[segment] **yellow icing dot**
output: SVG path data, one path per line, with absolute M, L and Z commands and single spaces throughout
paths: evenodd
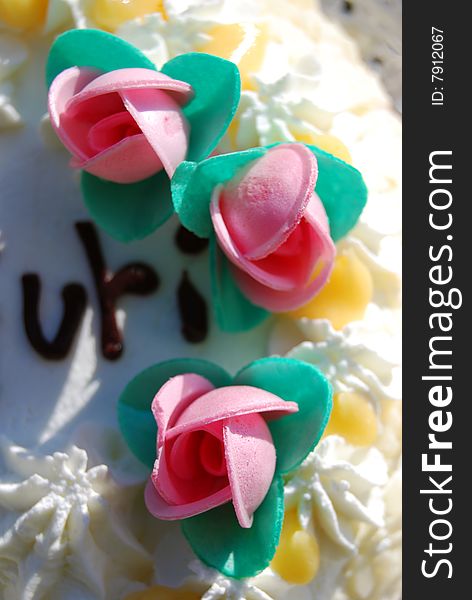
M 376 441 L 378 431 L 376 415 L 372 406 L 364 396 L 353 392 L 344 392 L 335 395 L 333 399 L 333 406 L 329 422 L 324 433 L 325 436 L 334 434 L 342 436 L 350 443 L 354 445 L 365 446 L 370 446 Z
M 102 28 L 109 31 L 114 31 L 123 23 L 135 18 L 158 12 L 165 18 L 167 18 L 162 0 L 94 0 L 89 11 L 91 18 Z
M 372 298 L 373 290 L 372 276 L 367 268 L 353 251 L 348 250 L 336 257 L 332 273 L 328 282 L 316 296 L 304 306 L 287 314 L 295 318 L 307 317 L 311 319 L 326 319 L 330 320 L 334 328 L 339 330 L 352 321 L 362 319 L 366 308 Z
M 198 47 L 199 51 L 218 56 L 234 62 L 240 69 L 242 89 L 255 89 L 250 76 L 259 70 L 263 61 L 269 39 L 267 27 L 264 23 L 257 24 L 249 22 L 247 23 L 238 23 L 217 25 L 208 31 L 209 40 Z
M 201 595 L 187 589 L 183 588 L 174 589 L 161 586 L 154 586 L 146 590 L 132 593 L 125 598 L 125 600 L 200 600 Z
M 303 131 L 291 130 L 297 141 L 308 144 L 314 145 L 323 150 L 333 155 L 347 163 L 351 164 L 352 160 L 349 150 L 341 140 L 333 135 L 325 134 L 318 134 L 307 131 Z
M 279 545 L 271 564 L 271 568 L 280 575 L 283 579 L 292 584 L 305 585 L 314 579 L 317 574 L 319 568 L 320 556 L 318 543 L 314 535 L 308 531 L 302 529 L 300 525 L 297 513 L 294 509 L 285 513 L 283 526 L 280 539 Z
M 13 28 L 24 30 L 40 28 L 45 21 L 48 5 L 48 0 L 0 0 L 0 21 Z

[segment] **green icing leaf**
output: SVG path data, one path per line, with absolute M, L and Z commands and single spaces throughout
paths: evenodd
M 150 407 L 152 400 L 154 396 L 152 396 L 147 410 L 143 410 L 135 407 L 128 403 L 128 387 L 120 398 L 118 406 L 118 418 L 121 431 L 130 449 L 139 460 L 152 470 L 156 457 L 157 429 L 156 422 L 151 412 Z
M 171 198 L 170 183 L 167 175 L 164 170 L 147 179 L 131 184 L 120 184 L 101 179 L 86 172 L 82 172 L 82 191 L 85 203 L 94 221 L 110 235 L 121 242 L 128 242 L 144 238 L 150 234 L 173 214 L 173 208 Z
M 182 224 L 188 229 L 200 237 L 209 237 L 213 230 L 210 214 L 209 207 L 213 190 L 217 185 L 226 183 L 236 176 L 240 170 L 253 161 L 265 154 L 266 148 L 253 148 L 245 151 L 212 157 L 198 164 L 189 162 L 181 163 L 174 174 L 171 185 L 174 207 Z
M 52 83 L 55 77 L 63 71 L 73 66 L 94 68 L 106 72 L 124 68 L 144 68 L 157 70 L 155 65 L 148 58 L 132 45 L 112 34 L 97 29 L 76 29 L 65 32 L 56 39 L 51 48 L 46 65 L 46 77 L 48 88 Z
M 263 322 L 270 314 L 267 310 L 251 303 L 239 289 L 231 273 L 228 261 L 217 245 L 216 239 L 214 235 L 210 239 L 210 267 L 212 287 L 212 297 L 214 310 L 219 327 L 224 331 L 233 333 L 249 330 Z
M 367 201 L 367 189 L 361 174 L 357 169 L 315 146 L 307 145 L 315 155 L 318 161 L 319 174 L 315 190 L 323 202 L 329 220 L 331 237 L 335 242 L 342 238 L 353 228 L 360 216 Z
M 196 373 L 208 379 L 217 387 L 231 386 L 231 378 L 226 371 L 210 362 L 197 359 L 174 359 L 157 364 L 145 370 L 135 377 L 127 386 L 121 395 L 118 402 L 118 419 L 121 431 L 129 447 L 138 459 L 152 469 L 156 456 L 157 426 L 151 411 L 151 404 L 157 392 L 171 377 L 184 373 Z
M 294 359 L 271 357 L 255 361 L 242 369 L 234 378 L 234 385 L 248 385 L 258 387 L 273 393 L 287 401 L 297 402 L 300 411 L 268 422 L 277 452 L 277 472 L 285 473 L 297 467 L 317 444 L 327 424 L 332 409 L 332 389 L 325 376 L 312 365 Z
M 237 579 L 253 577 L 267 567 L 274 556 L 280 536 L 284 512 L 284 492 L 282 478 L 276 475 L 265 499 L 254 515 L 254 520 L 251 528 L 247 529 L 241 528 L 237 520 L 232 503 L 228 503 L 197 516 L 182 521 L 182 529 L 184 534 L 195 553 L 202 562 L 216 569 L 225 575 Z
M 240 98 L 240 77 L 238 68 L 231 62 L 212 55 L 201 53 L 187 53 L 176 57 L 163 66 L 162 72 L 175 79 L 184 81 L 191 84 L 195 95 L 193 100 L 182 109 L 190 124 L 191 128 L 187 160 L 192 161 L 199 161 L 207 157 L 216 146 L 226 131 L 237 109 Z

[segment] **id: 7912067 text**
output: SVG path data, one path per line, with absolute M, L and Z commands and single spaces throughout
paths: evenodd
M 432 43 L 431 50 L 432 48 L 432 69 L 431 67 L 433 89 L 431 99 L 433 106 L 444 106 L 444 56 L 444 31 L 436 27 L 432 27 L 431 35 Z

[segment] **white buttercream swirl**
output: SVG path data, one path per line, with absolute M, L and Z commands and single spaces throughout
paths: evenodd
M 61 589 L 88 599 L 114 599 L 136 581 L 147 581 L 152 573 L 152 560 L 125 525 L 124 517 L 119 512 L 127 494 L 113 482 L 104 464 L 87 469 L 87 453 L 73 445 L 67 453 L 58 452 L 44 456 L 30 452 L 2 438 L 1 448 L 8 475 L 0 485 L 0 506 L 8 511 L 1 521 L 0 546 L 0 591 L 4 599 L 41 600 L 61 598 Z
M 357 322 L 349 324 L 341 331 L 336 331 L 328 320 L 311 320 L 303 317 L 297 321 L 300 338 L 307 340 L 297 345 L 287 352 L 286 356 L 304 361 L 313 364 L 323 372 L 332 385 L 334 393 L 349 392 L 358 392 L 368 397 L 374 406 L 379 410 L 382 401 L 398 399 L 395 390 L 390 387 L 395 363 L 380 355 L 375 347 L 366 341 L 359 341 L 359 337 L 365 340 L 365 336 L 359 336 L 359 331 L 365 328 L 363 322 Z M 270 348 L 273 353 L 284 353 L 283 344 L 288 342 L 284 322 L 273 330 Z
M 286 509 L 297 507 L 301 525 L 306 528 L 310 526 L 313 516 L 315 529 L 318 525 L 330 539 L 347 551 L 354 552 L 357 546 L 354 524 L 362 522 L 378 527 L 383 526 L 383 505 L 378 500 L 379 490 L 387 481 L 387 466 L 380 452 L 374 448 L 367 449 L 355 448 L 351 446 L 338 436 L 330 436 L 321 442 L 294 474 L 289 476 L 285 486 L 285 497 Z
M 402 492 L 401 487 L 401 467 L 391 477 L 382 494 L 382 500 L 386 507 L 384 523 L 381 528 L 373 528 L 367 527 L 360 533 L 359 540 L 358 553 L 347 563 L 343 598 L 351 600 L 397 600 L 400 594 L 402 569 L 401 560 L 402 532 L 401 501 Z
M 360 63 L 354 44 L 339 32 L 319 11 L 313 10 L 313 5 L 305 0 L 290 3 L 272 0 L 268 2 L 262 1 L 256 5 L 217 0 L 196 3 L 184 2 L 182 7 L 172 2 L 165 3 L 168 19 L 164 20 L 160 14 L 150 15 L 124 23 L 116 33 L 142 50 L 158 67 L 174 56 L 200 48 L 210 37 L 211 29 L 223 23 L 263 23 L 270 33 L 264 62 L 252 78 L 255 90 L 242 92 L 240 106 L 233 125 L 236 136 L 236 149 L 228 135 L 223 139 L 220 151 L 238 150 L 279 141 L 294 141 L 299 135 L 306 138 L 320 132 L 327 132 L 331 128 L 333 115 L 343 111 L 363 111 L 368 107 L 386 107 L 388 102 L 377 82 Z
M 202 595 L 202 600 L 218 600 L 222 599 L 237 600 L 272 600 L 274 599 L 259 588 L 248 579 L 236 580 L 228 578 L 214 570 L 207 567 L 199 561 L 193 561 L 190 565 L 190 569 L 194 572 L 197 582 L 210 586 Z
M 254 80 L 257 84 L 257 91 L 243 91 L 235 123 L 235 137 L 230 139 L 226 135 L 220 149 L 230 151 L 234 142 L 237 150 L 241 150 L 255 146 L 272 144 L 276 142 L 295 141 L 299 134 L 307 136 L 314 135 L 329 130 L 332 118 L 332 113 L 315 105 L 306 99 L 300 97 L 300 87 L 316 86 L 316 79 L 295 73 L 289 73 L 272 83 L 265 83 L 255 75 Z M 298 89 L 298 98 L 293 93 L 294 89 Z
M 6 79 L 9 77 L 24 63 L 28 56 L 28 52 L 25 44 L 16 37 L 7 33 L 0 33 L 0 80 Z
M 370 402 L 377 416 L 378 434 L 375 445 L 390 462 L 395 462 L 401 452 L 401 417 L 400 386 L 401 373 L 398 364 L 398 321 L 394 318 L 389 328 L 385 313 L 372 306 L 365 320 L 351 323 L 341 331 L 335 330 L 328 320 L 301 319 L 296 322 L 289 320 L 280 320 L 273 329 L 270 344 L 270 351 L 313 364 L 323 372 L 332 385 L 334 394 L 352 392 L 362 395 Z M 286 353 L 287 344 L 294 346 Z M 300 339 L 310 340 L 299 343 Z
M 216 24 L 211 21 L 206 21 L 195 16 L 192 12 L 178 16 L 169 15 L 169 20 L 165 21 L 159 12 L 126 22 L 117 29 L 116 34 L 137 47 L 159 68 L 171 58 L 177 55 L 195 50 L 196 46 L 205 42 L 209 38 L 204 32 Z
M 9 83 L 0 84 L 0 130 L 4 129 L 8 129 L 20 126 L 23 122 L 20 114 L 12 102 L 13 86 Z
M 0 130 L 16 127 L 22 124 L 22 119 L 18 111 L 15 107 L 12 98 L 14 95 L 14 87 L 11 82 L 7 81 L 15 71 L 21 67 L 27 61 L 28 53 L 26 45 L 14 36 L 8 33 L 0 33 Z

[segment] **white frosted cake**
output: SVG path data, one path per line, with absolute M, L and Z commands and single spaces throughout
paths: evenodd
M 49 0 L 35 1 L 0 0 L 0 598 L 7 600 L 125 600 L 227 598 L 309 600 L 399 600 L 401 583 L 401 403 L 398 397 L 401 197 L 400 121 L 376 73 L 367 68 L 353 39 L 325 16 L 318 4 L 307 0 L 200 0 Z M 50 122 L 45 74 L 47 56 L 57 35 L 69 29 L 107 30 L 137 48 L 158 69 L 181 53 L 198 52 L 216 55 L 237 64 L 241 75 L 241 96 L 236 114 L 213 154 L 220 155 L 283 142 L 313 145 L 358 169 L 368 188 L 368 202 L 354 228 L 336 242 L 336 256 L 329 279 L 311 301 L 291 310 L 276 311 L 249 331 L 224 332 L 215 316 L 206 242 L 183 229 L 176 214 L 143 239 L 123 243 L 105 231 L 84 204 L 77 170 Z M 117 403 L 128 383 L 147 367 L 170 359 L 186 357 L 211 361 L 233 375 L 250 362 L 268 356 L 288 357 L 316 366 L 334 390 L 331 416 L 319 444 L 297 468 L 284 475 L 285 517 L 279 545 L 268 567 L 254 577 L 232 578 L 199 560 L 175 522 L 155 519 L 145 508 L 144 489 L 150 471 L 129 450 L 118 424 Z

